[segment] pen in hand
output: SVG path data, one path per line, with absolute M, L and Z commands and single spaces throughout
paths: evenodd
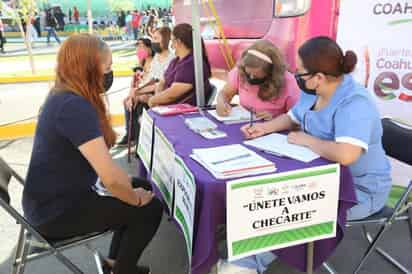
M 250 115 L 250 117 L 249 128 L 253 127 L 254 117 L 254 113 L 253 109 L 249 109 Z

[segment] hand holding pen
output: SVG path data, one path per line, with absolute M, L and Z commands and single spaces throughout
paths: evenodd
M 230 115 L 232 108 L 230 104 L 226 102 L 222 102 L 224 103 L 218 103 L 216 107 L 217 114 L 220 116 L 224 117 Z
M 254 109 L 252 108 L 247 109 L 249 110 L 250 115 L 249 128 L 252 128 L 253 127 L 254 119 Z

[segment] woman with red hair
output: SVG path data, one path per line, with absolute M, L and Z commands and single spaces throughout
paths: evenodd
M 116 136 L 112 128 L 102 96 L 110 87 L 113 80 L 111 51 L 107 44 L 97 37 L 86 34 L 73 35 L 63 43 L 58 53 L 55 84 L 46 101 L 38 121 L 33 149 L 23 196 L 23 205 L 25 216 L 45 237 L 52 240 L 69 238 L 93 232 L 100 232 L 108 230 L 115 230 L 107 263 L 113 274 L 143 274 L 150 273 L 150 269 L 136 266 L 138 259 L 157 231 L 162 215 L 162 205 L 154 196 L 147 181 L 139 179 L 132 180 L 112 159 L 108 149 L 114 145 Z M 103 185 L 109 193 L 107 197 L 96 191 L 96 185 Z

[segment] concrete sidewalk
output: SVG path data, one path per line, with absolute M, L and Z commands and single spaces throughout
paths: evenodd
M 155 238 L 143 255 L 140 263 L 144 265 L 150 265 L 153 270 L 152 274 L 184 274 L 187 262 L 184 240 L 177 228 L 164 217 L 161 227 Z M 367 245 L 361 237 L 359 228 L 354 228 L 347 232 L 345 239 L 338 248 L 336 253 L 332 257 L 330 261 L 336 268 L 339 273 L 351 273 Z M 18 227 L 4 211 L 0 208 L 0 274 L 10 273 L 11 260 L 16 244 L 18 232 Z M 0 141 L 0 155 L 23 176 L 26 174 L 33 142 L 32 137 L 13 141 Z M 408 232 L 406 223 L 399 223 L 394 226 L 384 238 L 383 247 L 396 256 L 403 263 L 412 270 L 412 264 L 411 256 L 412 244 Z M 29 263 L 25 273 L 36 274 L 62 274 L 70 272 L 52 257 Z M 86 273 L 91 274 L 97 273 L 89 252 L 83 248 L 76 248 L 65 253 Z M 361 273 L 366 274 L 394 274 L 400 273 L 375 253 L 373 254 Z M 137 175 L 136 161 L 128 164 L 125 150 L 113 150 L 113 156 L 120 165 L 131 174 Z M 294 274 L 299 272 L 293 270 L 281 262 L 275 261 L 265 274 Z M 20 202 L 22 188 L 13 182 L 10 189 L 14 205 L 21 210 Z M 92 245 L 100 250 L 105 255 L 107 251 L 110 239 L 106 238 L 96 242 Z M 321 270 L 315 273 L 327 273 Z M 123 133 L 120 128 L 119 133 Z
M 59 48 L 59 44 L 52 38 L 49 46 L 46 42 L 46 38 L 41 38 L 33 43 L 33 47 L 32 49 L 34 55 L 45 55 L 52 54 L 57 52 Z M 6 54 L 0 54 L 0 61 L 2 57 L 10 57 L 27 56 L 28 52 L 23 42 L 16 39 L 16 42 L 12 43 L 6 43 L 5 46 Z M 109 46 L 111 47 L 112 51 L 116 51 L 126 49 L 134 49 L 136 41 L 108 41 Z M 63 37 L 60 41 L 64 41 L 67 37 Z

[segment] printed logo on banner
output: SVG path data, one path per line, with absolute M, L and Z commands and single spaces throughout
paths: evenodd
M 411 38 L 412 16 L 412 0 L 341 0 L 340 5 L 340 12 L 338 26 L 337 41 L 344 50 L 354 50 L 358 58 L 358 62 L 353 75 L 357 81 L 368 89 L 377 106 L 382 117 L 392 117 L 412 125 L 412 55 Z M 394 182 L 404 186 L 410 172 L 406 167 L 392 161 L 393 168 L 398 172 L 394 173 L 398 178 Z
M 342 1 L 338 33 L 338 40 L 346 49 L 354 49 L 358 56 L 358 67 L 360 66 L 355 73 L 357 79 L 372 91 L 378 100 L 412 103 L 412 50 L 410 44 L 410 31 L 412 24 L 412 2 L 406 0 L 398 1 L 362 0 L 364 1 L 347 0 Z M 352 31 L 356 25 L 356 34 Z

